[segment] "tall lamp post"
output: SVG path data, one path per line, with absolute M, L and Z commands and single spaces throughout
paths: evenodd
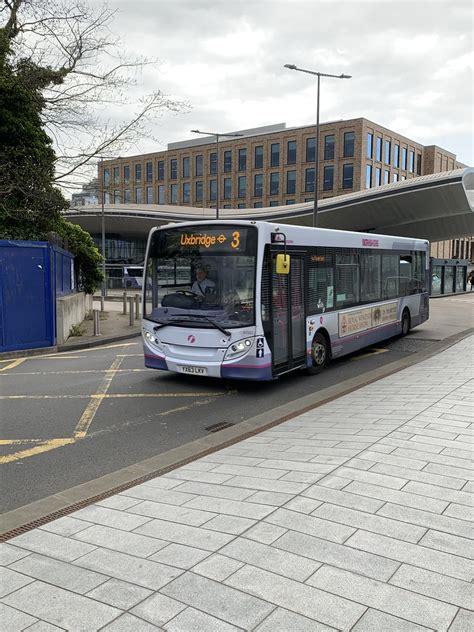
M 350 79 L 352 76 L 343 74 L 337 75 L 319 72 L 300 68 L 293 64 L 285 64 L 284 67 L 293 70 L 298 71 L 317 76 L 317 108 L 316 129 L 315 152 L 315 170 L 314 193 L 313 227 L 317 227 L 318 199 L 319 166 L 319 123 L 320 101 L 320 77 L 327 77 L 341 79 Z
M 215 136 L 216 140 L 216 219 L 219 219 L 219 139 L 222 137 L 242 137 L 244 134 L 236 133 L 226 133 L 206 132 L 198 130 L 191 130 L 192 133 L 206 135 L 211 136 Z
M 103 163 L 103 158 L 101 155 L 100 160 L 100 173 L 101 185 L 100 189 L 101 193 L 101 252 L 103 260 L 102 261 L 102 274 L 103 272 L 102 290 L 101 295 L 105 298 L 107 294 L 106 266 L 105 263 L 105 211 L 104 206 L 105 184 L 104 172 Z

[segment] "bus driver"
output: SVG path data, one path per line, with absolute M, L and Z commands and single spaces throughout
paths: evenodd
M 203 265 L 201 264 L 196 267 L 196 279 L 191 287 L 191 291 L 195 294 L 201 297 L 204 297 L 206 293 L 215 293 L 215 283 L 211 279 L 207 278 L 208 269 Z

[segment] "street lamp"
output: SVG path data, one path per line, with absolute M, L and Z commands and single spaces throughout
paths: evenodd
M 226 133 L 206 132 L 198 130 L 189 130 L 193 133 L 211 136 L 216 136 L 216 219 L 219 219 L 219 141 L 220 137 L 242 137 L 244 134 L 236 133 Z
M 315 153 L 315 171 L 314 194 L 313 226 L 313 227 L 317 227 L 318 197 L 319 165 L 319 123 L 320 101 L 320 77 L 326 77 L 342 79 L 351 79 L 350 75 L 343 74 L 337 75 L 308 70 L 300 68 L 293 64 L 285 64 L 284 67 L 293 70 L 298 71 L 317 76 L 318 79 L 317 84 L 317 109 L 316 130 Z
M 105 177 L 103 163 L 105 157 L 100 156 L 99 166 L 100 164 L 100 180 L 101 208 L 101 241 L 102 267 L 103 279 L 101 291 L 101 295 L 105 298 L 107 295 L 106 263 L 105 252 L 105 211 L 104 207 L 105 185 Z M 112 156 L 106 156 L 107 159 L 116 159 Z

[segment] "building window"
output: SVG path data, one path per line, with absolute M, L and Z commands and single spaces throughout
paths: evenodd
M 130 179 L 130 167 L 128 166 L 124 166 L 123 169 L 123 174 L 124 184 L 128 184 Z
M 131 193 L 129 189 L 126 189 L 124 192 L 124 203 L 131 203 Z
M 232 153 L 230 150 L 226 150 L 225 152 L 224 150 L 224 172 L 229 173 L 227 172 L 231 172 L 232 168 Z
M 203 182 L 201 181 L 196 181 L 195 186 L 195 201 L 198 202 L 202 202 L 203 198 Z
M 376 145 L 375 158 L 378 162 L 382 160 L 382 137 L 377 136 L 376 139 Z
M 286 201 L 286 205 L 291 205 L 295 204 L 295 199 L 287 199 Z
M 342 188 L 345 189 L 349 189 L 353 187 L 353 164 L 347 164 L 343 165 L 343 171 Z
M 407 148 L 403 147 L 402 150 L 402 165 L 401 169 L 406 171 L 407 167 Z
M 188 157 L 184 157 L 183 160 L 183 166 L 182 164 L 183 172 L 183 177 L 187 178 L 190 177 L 190 158 Z
M 263 146 L 257 146 L 255 147 L 254 160 L 254 168 L 258 169 L 262 169 L 263 167 Z
M 367 158 L 372 160 L 373 156 L 373 133 L 368 132 L 367 135 Z
M 315 160 L 315 138 L 308 138 L 306 141 L 306 162 L 314 162 Z
M 113 174 L 114 184 L 119 184 L 120 180 L 120 171 L 119 167 L 114 167 L 113 170 Z
M 344 157 L 353 157 L 354 155 L 354 143 L 355 133 L 353 132 L 348 132 L 344 133 Z
M 176 184 L 171 184 L 171 204 L 177 204 L 178 198 L 178 185 Z
M 161 205 L 165 204 L 165 189 L 164 185 L 159 185 L 158 188 L 158 204 L 162 204 Z
M 380 186 L 381 184 L 381 168 L 377 167 L 376 166 L 375 173 L 375 186 Z
M 147 182 L 151 182 L 152 180 L 152 175 L 153 171 L 152 168 L 152 162 L 146 162 L 146 180 Z
M 384 163 L 390 165 L 391 163 L 391 141 L 389 140 L 385 140 L 385 150 Z
M 388 170 L 384 170 L 384 184 L 389 184 L 390 180 L 390 171 Z
M 417 159 L 417 166 L 416 171 L 417 175 L 421 175 L 422 171 L 422 158 L 421 154 L 417 154 L 416 161 Z
M 135 180 L 136 182 L 140 182 L 141 181 L 142 173 L 142 165 L 140 164 L 136 164 L 135 167 Z
M 405 175 L 401 175 L 400 179 L 401 181 L 405 181 L 406 180 L 406 176 Z
M 323 191 L 328 191 L 333 190 L 334 176 L 334 165 L 329 165 L 324 167 L 323 178 Z
M 228 178 L 224 178 L 224 199 L 231 199 L 232 195 L 232 184 L 231 186 L 232 181 L 230 177 Z
M 146 203 L 148 204 L 152 204 L 153 202 L 153 187 L 149 186 L 147 186 L 146 189 Z
M 399 168 L 400 164 L 400 148 L 399 144 L 395 144 L 394 147 L 394 159 L 393 157 L 394 162 L 394 166 L 395 168 Z
M 261 197 L 263 193 L 263 174 L 256 174 L 254 177 L 254 197 Z
M 291 141 L 288 141 L 287 146 L 287 163 L 288 165 L 292 164 L 296 164 L 296 151 L 297 147 L 295 139 Z
M 305 170 L 305 192 L 314 192 L 315 178 L 315 168 L 309 168 Z
M 245 171 L 247 166 L 247 149 L 245 148 L 241 148 L 243 149 L 239 149 L 238 156 L 238 170 L 241 171 Z
M 238 197 L 241 198 L 247 197 L 246 196 L 247 180 L 246 176 L 241 176 L 239 177 L 238 178 Z
M 103 181 L 105 186 L 109 186 L 110 184 L 110 173 L 109 169 L 104 169 L 103 172 Z
M 170 178 L 173 179 L 177 179 L 177 159 L 171 159 L 170 164 Z
M 412 173 L 414 173 L 414 151 L 412 150 L 410 150 L 409 155 L 409 171 Z
M 242 209 L 246 208 L 246 207 L 245 203 L 239 203 L 237 207 L 238 209 Z
M 280 162 L 280 144 L 278 143 L 273 143 L 275 144 L 271 144 L 271 158 L 270 165 L 271 167 L 275 167 L 279 166 Z
M 278 195 L 279 193 L 279 173 L 277 172 L 272 172 L 274 173 L 270 173 L 270 195 Z
M 254 208 L 262 208 L 262 206 L 263 206 L 261 201 L 259 202 L 255 202 L 254 204 Z
M 212 201 L 216 201 L 217 199 L 217 181 L 216 179 L 212 179 L 211 181 L 210 179 L 210 200 Z
M 398 182 L 399 178 L 399 177 L 398 173 L 394 173 L 393 176 L 393 182 Z
M 365 188 L 369 190 L 372 186 L 372 165 L 367 164 L 366 167 L 366 177 Z
M 163 160 L 159 160 L 157 164 L 157 178 L 159 181 L 163 181 L 165 177 L 165 163 Z
M 213 175 L 217 174 L 217 152 L 216 154 L 215 152 L 210 154 L 210 174 Z
M 272 200 L 274 201 L 270 201 L 269 204 L 270 207 L 275 207 L 279 205 L 278 200 Z
M 135 190 L 135 201 L 137 204 L 141 204 L 142 202 L 142 191 L 141 187 L 137 187 Z
M 203 155 L 199 154 L 201 155 L 196 155 L 195 160 L 195 176 L 200 178 L 203 174 Z
M 292 194 L 296 193 L 296 171 L 288 171 L 287 174 L 286 193 L 288 194 Z
M 327 160 L 334 159 L 335 147 L 335 135 L 327 135 L 326 137 L 325 135 L 324 152 L 324 160 Z
M 115 190 L 114 193 L 114 204 L 120 204 L 121 199 L 120 196 L 120 192 L 119 190 Z
M 190 182 L 184 182 L 183 185 L 183 203 L 185 204 L 189 204 L 190 202 Z
M 230 209 L 231 207 L 231 205 L 229 204 L 224 204 L 223 207 L 225 209 Z

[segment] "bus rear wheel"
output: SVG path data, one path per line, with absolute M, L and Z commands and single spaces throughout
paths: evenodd
M 311 355 L 312 365 L 307 368 L 307 374 L 314 375 L 320 373 L 329 361 L 329 346 L 326 337 L 320 333 L 316 333 L 313 339 L 311 349 Z
M 401 335 L 402 337 L 406 336 L 409 332 L 411 327 L 411 320 L 409 311 L 406 307 L 403 311 L 402 316 L 402 322 Z

